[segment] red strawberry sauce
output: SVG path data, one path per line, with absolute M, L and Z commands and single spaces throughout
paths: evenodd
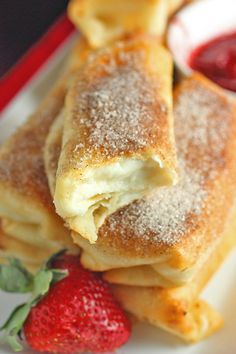
M 236 92 L 236 30 L 235 32 L 219 36 L 208 42 L 203 44 L 195 49 L 191 54 L 189 58 L 189 65 L 192 69 L 200 72 L 224 88 Z

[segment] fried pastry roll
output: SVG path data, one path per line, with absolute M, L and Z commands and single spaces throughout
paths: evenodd
M 74 240 L 83 250 L 81 261 L 88 268 L 98 271 L 113 269 L 113 278 L 122 281 L 122 268 L 127 268 L 141 266 L 140 277 L 132 277 L 132 284 L 137 281 L 136 285 L 150 285 L 156 271 L 157 275 L 152 285 L 158 285 L 170 284 L 170 286 L 184 284 L 192 280 L 205 261 L 214 250 L 224 234 L 228 219 L 236 198 L 236 138 L 236 116 L 235 103 L 225 95 L 221 89 L 200 75 L 196 74 L 192 77 L 187 79 L 178 86 L 175 92 L 174 110 L 175 124 L 175 132 L 179 164 L 180 181 L 176 186 L 160 188 L 148 196 L 138 200 L 119 210 L 108 217 L 99 231 L 97 244 L 91 245 L 76 232 L 71 233 Z M 144 266 L 149 267 L 148 276 L 145 280 L 141 276 Z M 123 278 L 127 284 L 128 279 Z
M 1 263 L 7 263 L 9 260 L 9 258 L 17 258 L 30 269 L 39 269 L 43 262 L 47 260 L 51 255 L 51 249 L 45 248 L 45 249 L 35 246 L 31 245 L 27 243 L 5 234 L 0 225 L 0 257 Z
M 79 72 L 67 95 L 64 113 L 64 122 L 62 148 L 58 165 L 54 200 L 57 212 L 65 220 L 68 227 L 93 243 L 97 240 L 97 232 L 107 216 L 120 208 L 159 186 L 174 184 L 177 180 L 175 147 L 173 129 L 172 102 L 172 61 L 168 52 L 156 42 L 154 37 L 138 36 L 133 39 L 116 43 L 112 46 L 92 54 Z
M 45 248 L 53 252 L 63 247 L 71 249 L 75 247 L 70 237 L 69 232 L 64 226 L 63 220 L 56 214 L 48 186 L 43 163 L 43 154 L 44 144 L 50 127 L 53 121 L 60 112 L 63 106 L 68 84 L 73 71 L 80 66 L 88 52 L 88 45 L 82 38 L 76 45 L 73 51 L 66 68 L 55 85 L 33 115 L 4 144 L 0 149 L 0 216 L 2 219 L 2 226 L 4 233 L 30 245 L 40 247 L 41 251 Z
M 99 231 L 99 237 L 97 243 L 92 245 L 77 233 L 72 233 L 75 242 L 83 249 L 81 260 L 86 267 L 96 271 L 107 271 L 105 277 L 111 282 L 130 285 L 171 287 L 181 285 L 190 282 L 206 260 L 214 251 L 227 229 L 228 220 L 232 212 L 236 193 L 235 178 L 235 139 L 236 119 L 235 104 L 224 95 L 223 91 L 198 74 L 186 80 L 176 89 L 174 106 L 176 142 L 180 164 L 180 179 L 179 184 L 173 187 L 166 187 L 157 191 L 150 196 L 134 202 L 109 216 Z M 48 138 L 49 152 L 48 161 L 53 162 L 47 176 L 52 182 L 52 194 L 54 194 L 56 169 L 61 147 L 62 118 L 60 122 L 54 124 Z
M 113 0 L 73 0 L 69 2 L 68 11 L 68 16 L 75 25 L 85 36 L 92 47 L 101 47 L 113 42 L 113 41 L 134 33 L 145 33 L 155 35 L 161 38 L 165 32 L 168 14 L 168 0 L 121 0 L 117 1 Z
M 187 342 L 197 342 L 212 334 L 223 325 L 223 321 L 222 316 L 207 303 L 199 298 L 201 291 L 215 273 L 235 245 L 236 241 L 235 235 L 236 229 L 236 207 L 231 216 L 227 231 L 216 249 L 196 275 L 192 281 L 184 286 L 166 289 L 159 287 L 143 287 L 116 285 L 112 286 L 114 294 L 124 308 L 131 313 L 136 316 L 139 320 L 148 322 L 153 325 L 161 328 L 181 338 Z

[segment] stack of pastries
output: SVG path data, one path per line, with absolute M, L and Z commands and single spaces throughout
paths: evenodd
M 81 262 L 86 268 L 103 273 L 104 279 L 111 283 L 113 291 L 123 308 L 139 319 L 160 327 L 190 342 L 199 341 L 222 326 L 222 316 L 199 297 L 200 293 L 235 244 L 236 222 L 236 105 L 220 88 L 199 74 L 183 79 L 173 87 L 173 64 L 171 56 L 164 44 L 164 35 L 167 17 L 185 1 L 140 1 L 138 7 L 134 1 L 121 1 L 119 9 L 114 13 L 113 1 L 72 0 L 69 6 L 69 16 L 86 36 L 79 38 L 69 57 L 61 76 L 36 111 L 27 121 L 0 149 L 0 257 L 17 256 L 31 269 L 37 269 L 49 255 L 63 248 L 80 255 Z

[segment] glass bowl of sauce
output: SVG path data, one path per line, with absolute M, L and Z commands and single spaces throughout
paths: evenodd
M 167 40 L 170 49 L 173 55 L 177 66 L 181 73 L 188 76 L 194 70 L 200 72 L 222 87 L 236 93 L 236 0 L 201 0 L 187 6 L 176 15 L 172 20 L 169 27 Z

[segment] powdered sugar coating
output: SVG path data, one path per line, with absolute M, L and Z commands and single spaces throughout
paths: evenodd
M 165 143 L 169 146 L 173 142 L 169 140 L 167 132 L 170 131 L 169 110 L 168 104 L 164 100 L 162 89 L 162 78 L 158 76 L 152 68 L 149 70 L 146 63 L 148 56 L 142 48 L 133 50 L 117 46 L 117 52 L 112 54 L 108 51 L 104 50 L 100 58 L 99 65 L 96 66 L 93 60 L 93 55 L 90 59 L 90 63 L 72 89 L 74 95 L 73 100 L 73 120 L 75 125 L 79 124 L 82 135 L 73 149 L 74 153 L 81 153 L 83 161 L 90 158 L 90 154 L 96 155 L 95 150 L 109 158 L 114 156 L 121 155 L 128 151 L 141 151 L 152 146 L 156 147 L 157 141 L 161 147 L 165 137 Z M 93 73 L 91 78 L 90 70 Z M 81 166 L 77 163 L 76 167 Z M 171 152 L 174 149 L 170 147 Z
M 157 192 L 138 202 L 134 203 L 128 208 L 121 212 L 121 224 L 124 224 L 132 228 L 135 235 L 144 239 L 149 242 L 160 242 L 168 244 L 175 244 L 186 231 L 186 223 L 190 212 L 200 216 L 203 201 L 205 196 L 205 192 L 201 185 L 200 175 L 194 175 L 194 172 L 190 170 L 188 171 L 185 166 L 185 170 L 181 169 L 180 183 L 175 187 L 163 187 Z M 111 224 L 114 229 L 118 227 L 117 222 Z
M 178 243 L 186 233 L 190 233 L 206 216 L 205 204 L 208 196 L 207 186 L 208 182 L 217 177 L 218 173 L 227 173 L 227 169 L 224 168 L 225 160 L 224 152 L 229 134 L 230 121 L 232 117 L 230 106 L 225 98 L 220 96 L 215 92 L 204 88 L 196 81 L 190 85 L 186 84 L 185 90 L 179 95 L 175 105 L 174 113 L 175 119 L 175 130 L 179 162 L 180 178 L 179 183 L 173 187 L 162 187 L 144 199 L 135 202 L 108 218 L 109 232 L 107 228 L 102 235 L 107 236 L 118 229 L 124 243 L 134 237 L 150 244 L 165 244 L 170 246 Z
M 146 120 L 147 128 L 151 132 L 152 127 L 150 123 L 153 119 L 153 111 L 150 107 L 154 102 L 153 92 L 155 88 L 153 84 L 147 77 L 143 76 L 137 70 L 126 67 L 117 71 L 112 75 L 101 80 L 95 90 L 87 95 L 88 104 L 90 108 L 90 115 L 91 119 L 86 126 L 92 129 L 89 139 L 94 148 L 99 148 L 102 146 L 105 150 L 109 149 L 124 151 L 132 144 L 137 144 L 142 147 L 147 145 L 147 131 L 144 131 L 142 121 Z

